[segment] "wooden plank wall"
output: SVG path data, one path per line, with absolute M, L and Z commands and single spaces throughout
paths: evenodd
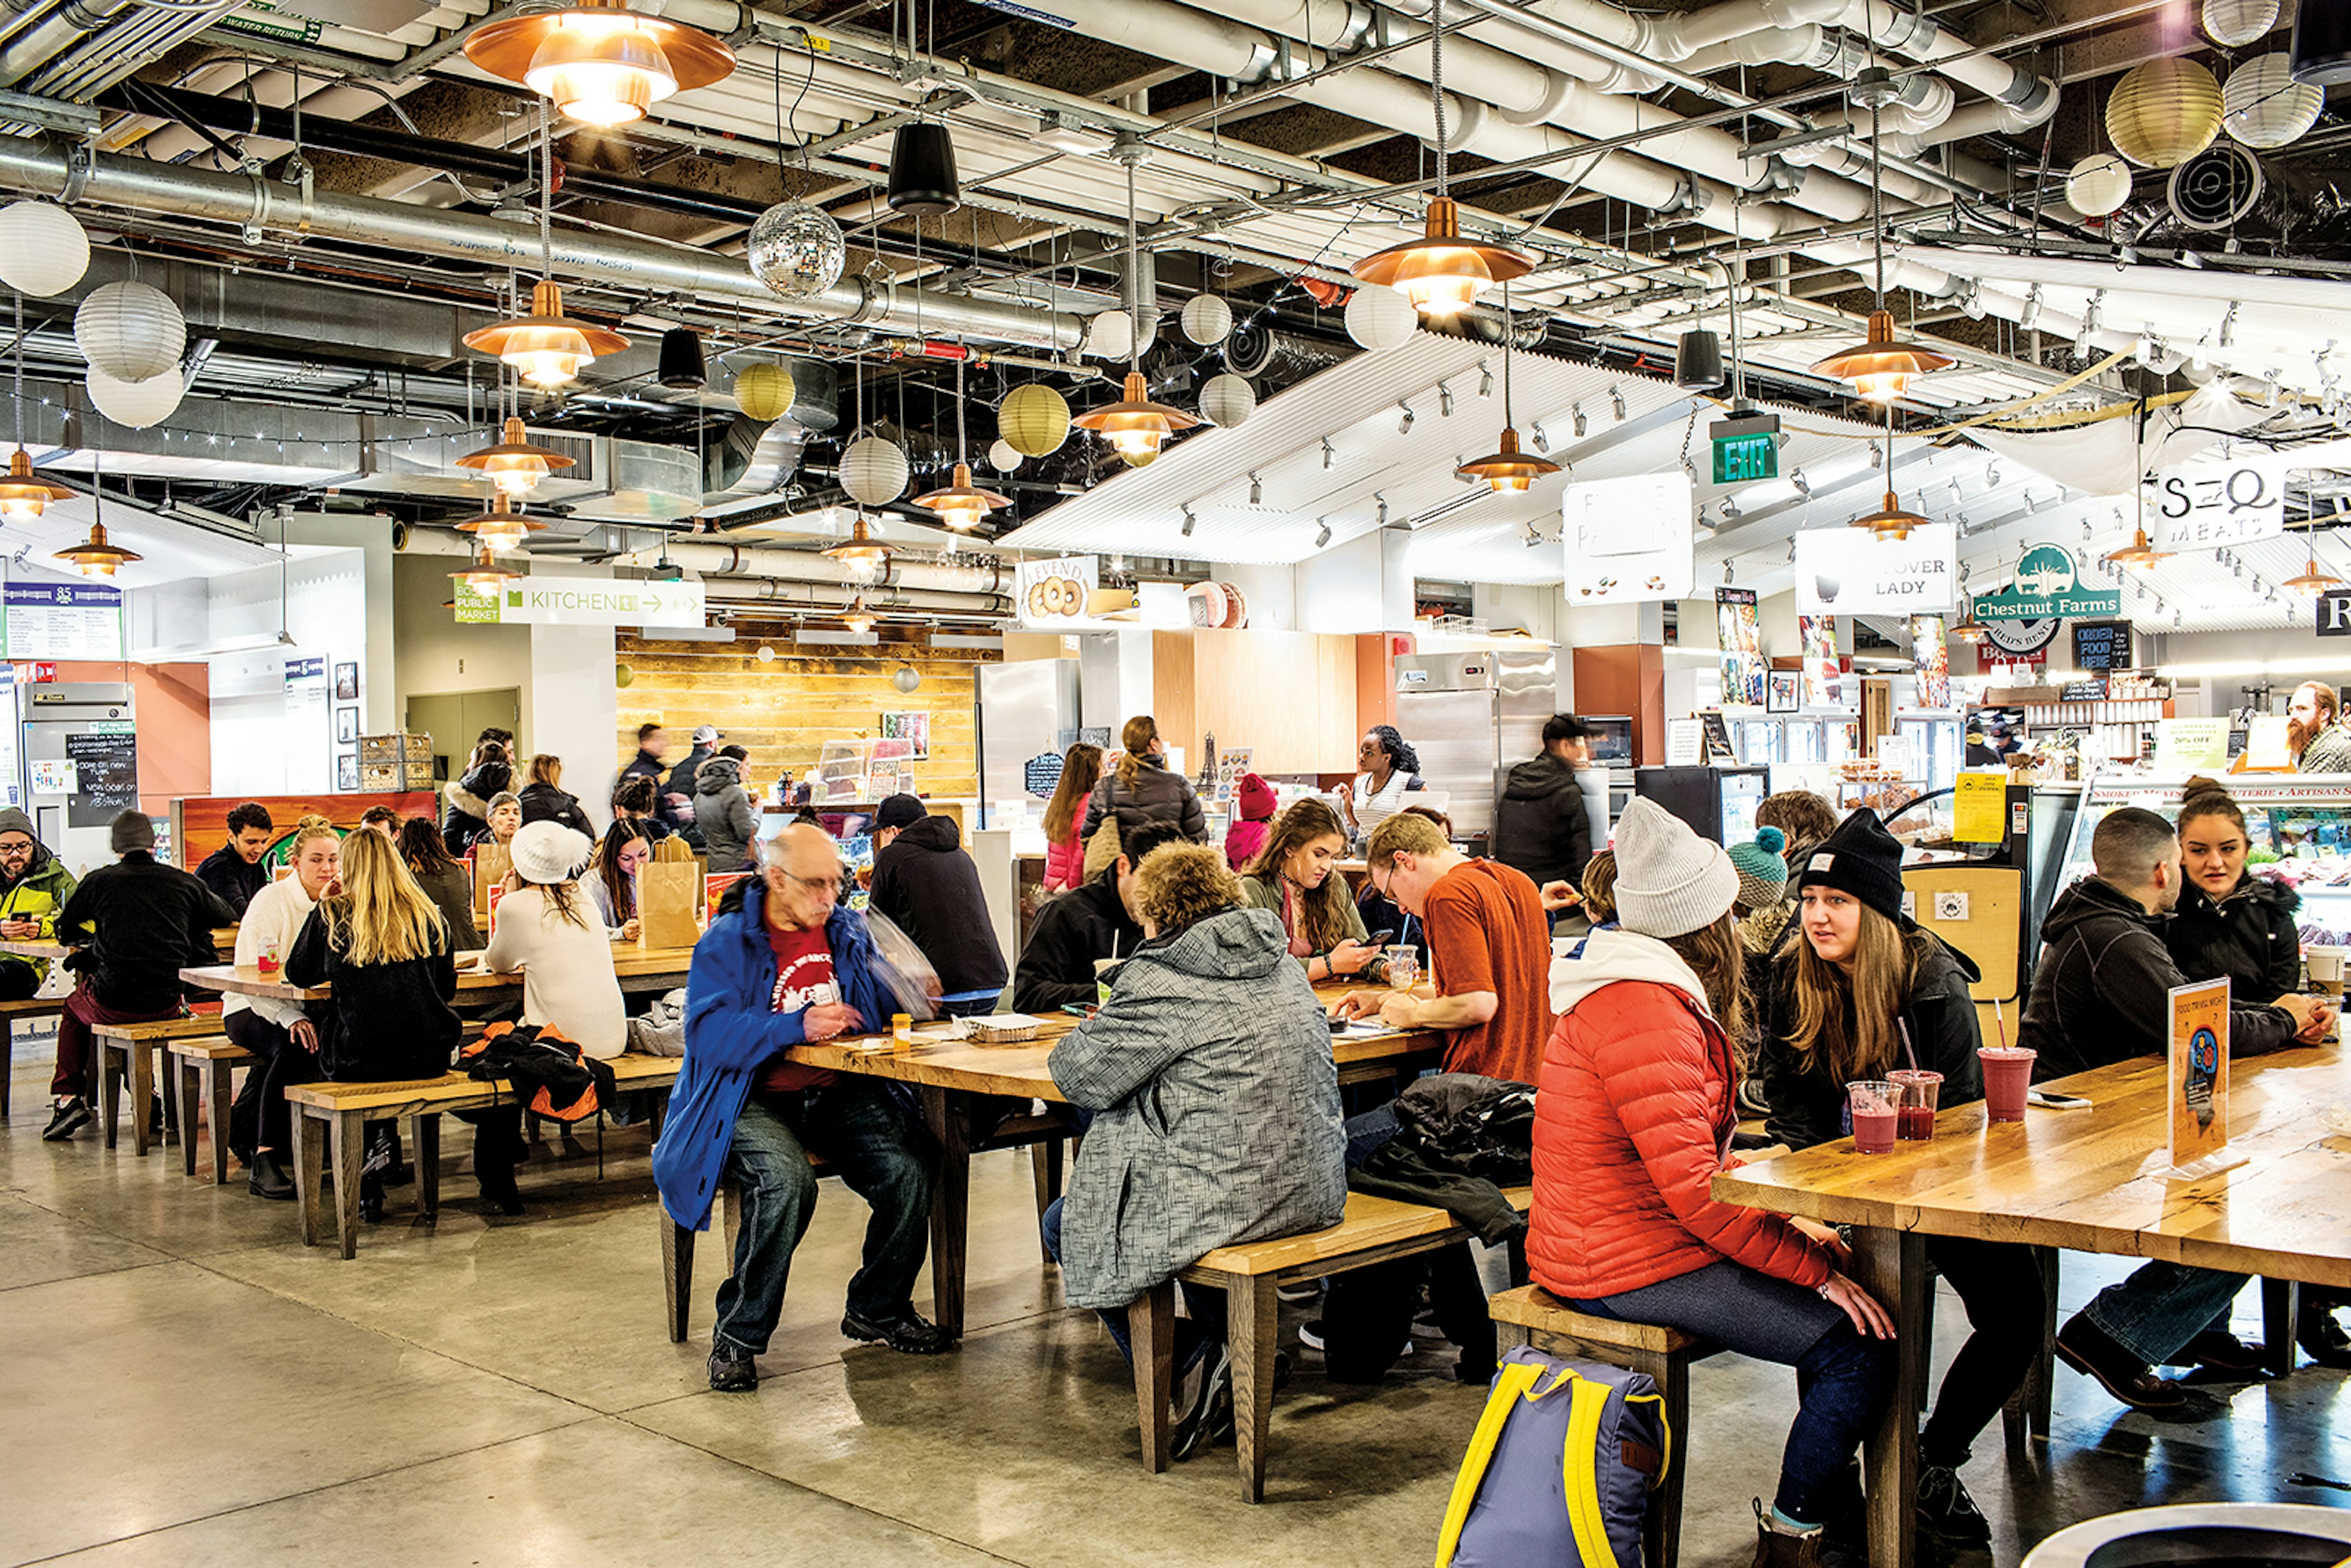
M 757 798 L 787 768 L 797 776 L 818 761 L 825 740 L 878 736 L 882 712 L 925 711 L 931 715 L 931 758 L 912 767 L 919 793 L 967 797 L 977 793 L 977 663 L 995 661 L 993 651 L 883 646 L 878 656 L 802 651 L 785 629 L 774 629 L 764 641 L 777 657 L 764 664 L 756 656 L 763 640 L 755 628 L 738 626 L 738 641 L 728 644 L 664 643 L 621 632 L 616 658 L 633 671 L 633 682 L 617 692 L 616 763 L 633 756 L 638 725 L 657 720 L 671 731 L 670 761 L 682 756 L 692 727 L 711 722 L 750 752 L 753 793 Z M 911 664 L 923 678 L 914 694 L 901 694 L 891 682 L 902 664 Z

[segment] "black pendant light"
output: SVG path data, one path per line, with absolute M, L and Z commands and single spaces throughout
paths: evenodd
M 923 120 L 901 125 L 894 135 L 887 187 L 887 204 L 893 211 L 912 217 L 942 216 L 960 207 L 960 197 L 953 147 L 946 124 Z
M 679 327 L 667 330 L 660 341 L 656 380 L 664 387 L 681 390 L 699 389 L 707 385 L 708 378 L 705 357 L 699 334 L 688 328 Z
M 2297 6 L 2292 30 L 2290 48 L 2291 75 L 2295 81 L 2326 88 L 2351 79 L 2351 8 L 2317 0 L 2305 0 Z
M 1682 333 L 1677 346 L 1674 381 L 1678 388 L 1690 391 L 1709 391 L 1724 384 L 1725 374 L 1719 337 L 1710 330 L 1700 329 Z

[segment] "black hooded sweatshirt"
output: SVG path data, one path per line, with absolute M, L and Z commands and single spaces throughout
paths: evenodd
M 116 864 L 97 868 L 82 880 L 58 916 L 57 929 L 60 941 L 89 946 L 84 967 L 93 998 L 106 1008 L 131 1013 L 164 1013 L 178 1009 L 183 994 L 180 969 L 216 963 L 213 930 L 235 923 L 235 915 L 222 900 L 193 874 L 157 862 L 149 851 L 126 852 Z
M 2163 917 L 2149 915 L 2139 902 L 2099 877 L 2087 877 L 2060 896 L 2043 925 L 2043 947 L 2018 1031 L 2017 1044 L 2037 1051 L 2033 1079 L 2043 1082 L 2168 1050 L 2168 991 L 2190 982 L 2175 963 L 2162 938 Z M 2282 1049 L 2295 1043 L 2292 1016 L 2273 1006 L 2232 1007 L 2231 1021 L 2232 1054 L 2244 1056 Z
M 1093 1002 L 1097 996 L 1094 960 L 1134 954 L 1144 937 L 1141 927 L 1127 912 L 1117 889 L 1117 872 L 1114 864 L 1090 881 L 1047 902 L 1040 911 L 1026 946 L 1021 950 L 1015 976 L 1013 1008 L 1024 1013 L 1047 1014 L 1072 1002 Z
M 1002 989 L 1008 976 L 993 928 L 975 862 L 962 849 L 956 823 L 952 818 L 933 814 L 910 824 L 874 855 L 870 906 L 904 929 L 936 969 L 946 995 Z
M 193 874 L 229 906 L 240 921 L 250 900 L 272 881 L 270 867 L 258 862 L 249 862 L 232 847 L 225 845 L 209 854 L 196 868 Z
M 1576 768 L 1547 751 L 1510 768 L 1497 817 L 1494 839 L 1496 859 L 1523 873 L 1539 885 L 1560 879 L 1577 885 L 1593 852 L 1591 821 Z

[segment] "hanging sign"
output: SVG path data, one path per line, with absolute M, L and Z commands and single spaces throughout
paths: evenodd
M 2315 635 L 2322 637 L 2351 636 L 2351 588 L 2325 590 L 2314 605 L 2314 628 Z
M 707 621 L 704 586 L 700 581 L 532 578 L 507 584 L 497 594 L 499 622 L 508 624 L 667 627 L 702 628 Z
M 1676 600 L 1690 596 L 1694 587 L 1693 491 L 1689 476 L 1678 471 L 1569 485 L 1562 493 L 1562 538 L 1566 566 L 1562 592 L 1573 604 Z
M 2154 766 L 2159 773 L 2216 771 L 2227 768 L 2231 722 L 2226 716 L 2216 718 L 2176 718 L 2157 720 Z
M 1799 637 L 1802 648 L 1802 701 L 1806 707 L 1837 706 L 1841 698 L 1842 664 L 1835 622 L 1833 617 L 1798 615 Z
M 1057 628 L 1085 620 L 1092 594 L 1100 585 L 1099 560 L 1093 556 L 1021 560 L 1016 572 L 1016 603 L 1021 623 L 1026 626 Z
M 2071 629 L 2074 666 L 2082 672 L 2102 674 L 2132 666 L 2131 626 L 2127 622 L 2076 622 Z
M 1731 705 L 1761 706 L 1764 700 L 1763 679 L 1766 665 L 1761 653 L 1757 595 L 1752 590 L 1720 588 L 1716 591 L 1719 651 L 1720 655 L 1721 701 Z
M 455 582 L 454 622 L 459 624 L 497 624 L 499 621 L 499 602 L 496 593 L 486 593 L 461 581 Z
M 1974 609 L 1980 621 L 1988 622 L 2117 616 L 2122 607 L 2119 591 L 2080 589 L 2075 559 L 2068 549 L 2053 543 L 2028 547 L 2021 555 L 2011 584 L 1997 592 L 1975 596 Z
M 1949 646 L 1944 618 L 1939 614 L 1912 616 L 1909 622 L 1918 705 L 1923 709 L 1940 710 L 1951 706 L 1951 687 L 1949 660 Z
M 2284 530 L 2283 507 L 2286 473 L 2294 465 L 2289 455 L 2252 450 L 2232 458 L 2204 457 L 2157 472 L 2144 486 L 2148 528 L 2158 548 L 2178 550 L 2210 549 L 2281 535 Z
M 1725 486 L 1775 479 L 1779 476 L 1780 422 L 1777 415 L 1752 413 L 1712 422 L 1709 425 L 1712 484 Z
M 1956 530 L 1949 524 L 1928 524 L 1914 528 L 1906 538 L 1875 536 L 1863 529 L 1840 528 L 1801 530 L 1795 534 L 1795 582 L 1799 612 L 1809 614 L 1895 614 L 1939 613 L 1956 607 Z
M 7 659 L 120 661 L 124 653 L 121 589 L 77 583 L 11 582 L 5 590 L 5 651 Z

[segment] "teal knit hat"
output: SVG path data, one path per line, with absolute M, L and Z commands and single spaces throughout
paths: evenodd
M 1788 874 L 1782 853 L 1786 841 L 1784 833 L 1776 827 L 1759 828 L 1754 840 L 1732 847 L 1728 852 L 1740 879 L 1739 904 L 1751 911 L 1777 902 L 1784 894 Z

